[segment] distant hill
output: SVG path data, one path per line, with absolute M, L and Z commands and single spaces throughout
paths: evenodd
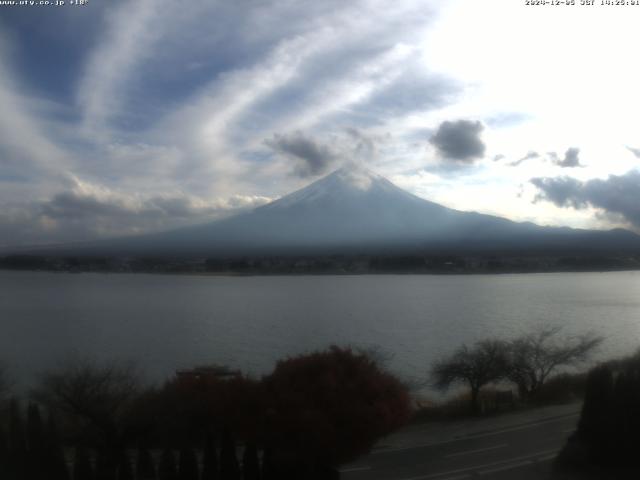
M 564 227 L 543 227 L 528 222 L 520 223 L 494 216 L 454 210 L 418 197 L 398 187 L 386 179 L 367 170 L 350 168 L 338 170 L 304 188 L 254 210 L 211 223 L 160 233 L 92 242 L 72 247 L 74 254 L 202 256 L 246 255 L 353 254 L 419 252 L 478 253 L 541 253 L 548 254 L 579 253 L 640 252 L 640 236 L 622 229 L 605 231 L 572 229 Z M 63 246 L 54 251 L 70 253 L 71 248 Z

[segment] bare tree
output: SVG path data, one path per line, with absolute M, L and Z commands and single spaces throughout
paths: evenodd
M 376 364 L 378 368 L 392 374 L 398 378 L 408 391 L 413 392 L 417 392 L 425 386 L 425 379 L 423 378 L 414 377 L 399 373 L 395 371 L 391 368 L 391 364 L 395 357 L 395 353 L 378 344 L 357 346 L 353 348 L 354 352 L 365 357 L 369 358 L 372 362 Z
M 471 348 L 464 344 L 451 356 L 435 363 L 431 371 L 431 377 L 437 389 L 446 390 L 454 383 L 463 383 L 469 386 L 471 393 L 471 408 L 473 412 L 479 412 L 479 395 L 481 388 L 489 383 L 499 380 L 505 376 L 507 361 L 507 351 L 505 342 L 497 340 L 484 340 L 475 343 Z
M 515 339 L 509 342 L 508 368 L 506 377 L 517 385 L 521 399 L 526 400 L 536 393 L 543 385 L 550 375 L 560 367 L 573 366 L 586 361 L 593 352 L 602 342 L 603 338 L 592 333 L 574 337 L 559 336 L 562 327 L 546 327 L 538 331 Z
M 64 416 L 67 421 L 85 433 L 89 431 L 101 441 L 106 449 L 117 448 L 121 439 L 121 420 L 126 410 L 139 391 L 139 378 L 134 367 L 129 364 L 114 363 L 100 364 L 90 361 L 70 362 L 57 369 L 52 370 L 44 374 L 39 385 L 32 393 L 33 397 L 52 411 Z

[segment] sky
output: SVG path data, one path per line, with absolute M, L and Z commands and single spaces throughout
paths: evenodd
M 419 196 L 459 210 L 472 210 L 540 224 L 602 229 L 620 227 L 640 231 L 640 72 L 633 55 L 640 38 L 638 5 L 555 5 L 526 5 L 525 0 L 372 0 L 274 1 L 252 0 L 88 0 L 85 5 L 0 5 L 0 245 L 20 245 L 76 241 L 162 230 L 210 221 L 258 206 L 302 187 L 345 164 L 359 163 Z

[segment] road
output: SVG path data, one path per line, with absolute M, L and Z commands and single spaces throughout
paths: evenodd
M 579 404 L 571 408 L 548 410 L 549 416 L 534 415 L 533 419 L 522 415 L 513 416 L 512 421 L 482 421 L 468 426 L 468 432 L 461 434 L 458 427 L 456 435 L 448 437 L 440 432 L 435 436 L 428 426 L 413 429 L 402 441 L 380 446 L 367 456 L 341 470 L 343 480 L 459 480 L 470 478 L 528 480 L 550 478 L 551 462 L 575 428 L 578 418 Z

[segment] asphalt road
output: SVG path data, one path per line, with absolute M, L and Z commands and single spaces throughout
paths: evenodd
M 453 439 L 430 441 L 427 426 L 424 430 L 424 443 L 419 443 L 420 435 L 414 435 L 414 444 L 400 447 L 380 448 L 357 462 L 342 469 L 342 479 L 349 480 L 459 480 L 470 478 L 532 480 L 550 478 L 551 463 L 576 425 L 578 418 L 577 411 L 547 418 L 538 418 L 534 421 L 506 426 Z

